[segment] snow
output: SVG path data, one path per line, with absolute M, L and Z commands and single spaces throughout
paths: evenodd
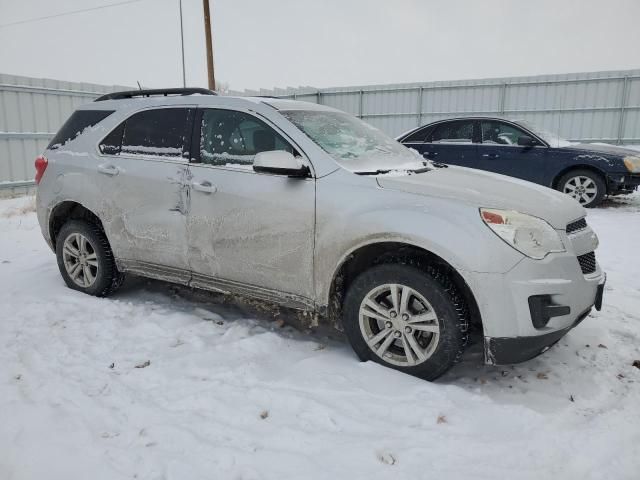
M 94 298 L 66 289 L 59 275 L 54 257 L 42 239 L 30 198 L 0 201 L 0 467 L 1 479 L 265 479 L 358 479 L 407 478 L 490 479 L 500 478 L 637 479 L 640 471 L 640 370 L 631 364 L 640 357 L 640 256 L 637 251 L 640 234 L 640 194 L 608 200 L 603 208 L 589 210 L 589 221 L 600 236 L 599 260 L 609 274 L 603 312 L 593 314 L 541 357 L 513 367 L 482 366 L 480 344 L 472 346 L 463 362 L 442 379 L 432 384 L 371 363 L 359 363 L 341 336 L 326 329 L 306 334 L 237 305 L 215 302 L 216 296 L 189 292 L 160 282 L 131 279 L 119 293 L 108 299 Z

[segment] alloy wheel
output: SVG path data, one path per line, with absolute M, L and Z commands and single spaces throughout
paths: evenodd
M 563 188 L 563 192 L 571 196 L 583 205 L 591 203 L 595 199 L 598 194 L 598 189 L 596 183 L 590 178 L 586 176 L 576 176 L 568 179 Z
M 440 327 L 436 313 L 428 301 L 419 293 L 410 287 L 399 284 L 384 284 L 373 289 L 364 297 L 359 310 L 359 324 L 362 335 L 370 349 L 379 357 L 386 362 L 399 366 L 413 366 L 421 364 L 431 357 L 437 346 L 440 336 Z
M 66 272 L 75 284 L 83 288 L 88 288 L 95 282 L 98 271 L 98 260 L 95 250 L 86 237 L 79 233 L 71 233 L 65 240 L 63 246 L 63 260 Z

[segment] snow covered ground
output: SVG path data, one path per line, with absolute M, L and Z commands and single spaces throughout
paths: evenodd
M 640 370 L 631 363 L 640 357 L 640 194 L 608 201 L 603 208 L 589 211 L 589 221 L 600 236 L 599 260 L 609 274 L 603 312 L 593 314 L 542 357 L 514 367 L 483 367 L 477 345 L 449 375 L 433 384 L 369 363 L 359 363 L 340 335 L 324 331 L 308 334 L 280 324 L 268 316 L 245 312 L 241 307 L 213 303 L 207 295 L 190 296 L 166 283 L 132 280 L 112 299 L 96 299 L 67 289 L 58 273 L 55 259 L 42 239 L 30 199 L 0 200 L 0 479 L 180 479 L 414 479 L 433 478 L 456 479 L 640 479 Z

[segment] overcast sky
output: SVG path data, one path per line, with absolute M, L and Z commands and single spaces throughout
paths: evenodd
M 634 68 L 640 68 L 640 0 L 269 0 L 211 0 L 216 76 L 234 89 L 309 85 L 318 87 L 476 78 Z M 16 25 L 0 26 L 0 73 L 78 81 L 135 86 L 137 81 L 148 87 L 180 86 L 182 81 L 180 54 L 178 0 L 140 0 L 135 3 Z M 183 0 L 187 80 L 189 86 L 206 86 L 206 68 L 201 0 Z M 123 0 L 0 0 L 0 25 L 117 2 Z

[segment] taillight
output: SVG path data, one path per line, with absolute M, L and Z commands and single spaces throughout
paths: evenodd
M 35 180 L 37 186 L 40 182 L 42 177 L 48 165 L 48 161 L 46 157 L 41 155 L 36 158 L 35 163 L 35 167 L 36 171 Z

